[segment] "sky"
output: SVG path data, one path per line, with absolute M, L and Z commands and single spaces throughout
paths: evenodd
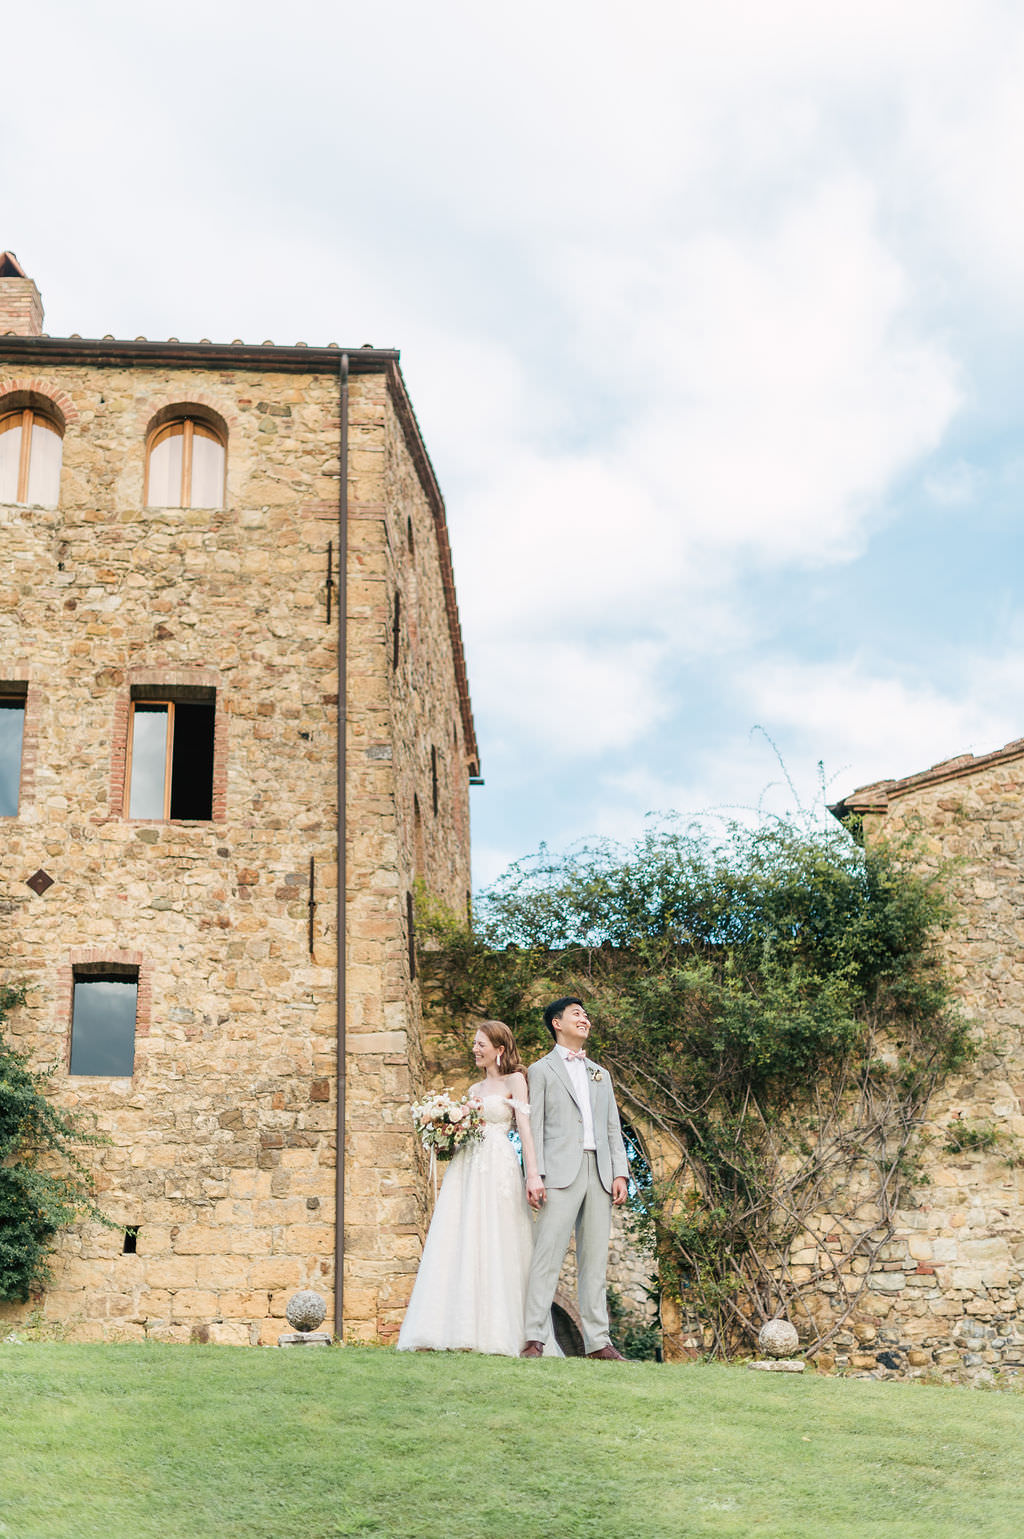
M 39 0 L 5 18 L 0 238 L 41 287 L 49 333 L 396 346 L 446 502 L 485 786 L 472 790 L 475 879 L 481 885 L 539 846 L 636 837 L 651 814 L 749 816 L 834 801 L 857 786 L 1024 736 L 1024 620 L 1019 597 L 1024 410 L 1018 363 L 1024 342 L 1024 8 L 988 0 L 719 0 L 547 1 L 353 0 L 179 0 L 172 11 L 126 3 Z

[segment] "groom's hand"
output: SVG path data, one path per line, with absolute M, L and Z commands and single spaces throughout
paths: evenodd
M 535 1210 L 539 1210 L 546 1199 L 546 1192 L 543 1179 L 537 1176 L 527 1180 L 526 1187 L 526 1194 L 529 1205 Z
M 626 1202 L 628 1194 L 628 1183 L 626 1178 L 618 1177 L 613 1179 L 612 1192 L 612 1201 L 615 1206 L 621 1206 Z

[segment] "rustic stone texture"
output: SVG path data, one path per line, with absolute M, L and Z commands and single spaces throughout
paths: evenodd
M 799 1348 L 799 1336 L 794 1326 L 785 1318 L 775 1318 L 765 1323 L 759 1332 L 757 1344 L 760 1350 L 775 1358 L 788 1357 Z
M 901 782 L 885 781 L 852 794 L 838 811 L 862 814 L 866 839 L 912 832 L 924 870 L 946 869 L 958 919 L 944 943 L 955 984 L 979 1048 L 967 1073 L 934 1096 L 923 1132 L 921 1182 L 908 1192 L 893 1235 L 870 1264 L 859 1256 L 847 1265 L 847 1283 L 868 1279 L 853 1314 L 817 1361 L 825 1369 L 886 1378 L 933 1374 L 971 1381 L 1024 1374 L 1024 949 L 1024 740 L 977 760 L 968 755 Z M 834 1216 L 820 1213 L 789 1252 L 793 1278 L 806 1281 L 829 1253 L 828 1233 L 839 1226 Z M 700 1332 L 669 1302 L 666 1311 L 666 1354 L 683 1358 L 701 1349 Z M 822 1326 L 831 1323 L 836 1284 L 823 1283 L 809 1305 Z M 996 1134 L 994 1147 L 955 1152 L 949 1147 L 964 1129 Z
M 946 865 L 959 916 L 944 945 L 965 1013 L 973 1023 L 979 1053 L 967 1073 L 935 1096 L 924 1132 L 923 1182 L 910 1192 L 891 1241 L 882 1248 L 850 1327 L 834 1340 L 836 1367 L 888 1377 L 933 1372 L 972 1379 L 997 1367 L 1010 1376 L 1024 1369 L 1024 1038 L 1024 743 L 979 760 L 967 756 L 904 782 L 886 782 L 847 798 L 847 809 L 863 811 L 866 838 L 915 832 L 924 870 Z M 992 1149 L 951 1151 L 958 1130 L 991 1130 L 997 1138 Z
M 29 983 L 28 1005 L 10 1024 L 16 1043 L 55 1071 L 55 1097 L 97 1126 L 110 1142 L 89 1153 L 105 1213 L 138 1229 L 137 1254 L 121 1255 L 121 1234 L 84 1224 L 65 1236 L 42 1311 L 82 1338 L 274 1342 L 291 1292 L 312 1286 L 333 1304 L 335 1140 L 337 628 L 325 623 L 328 540 L 337 540 L 339 385 L 327 373 L 81 365 L 36 370 L 31 388 L 67 404 L 59 507 L 0 507 L 5 573 L 0 609 L 2 680 L 29 684 L 20 814 L 3 825 L 4 978 Z M 347 974 L 346 1333 L 356 1339 L 388 1338 L 397 1330 L 420 1249 L 426 1185 L 407 1105 L 423 1079 L 418 995 L 409 975 L 406 897 L 418 872 L 449 905 L 463 908 L 468 884 L 468 769 L 435 516 L 395 408 L 393 380 L 381 372 L 351 378 L 350 421 Z M 216 688 L 217 718 L 213 821 L 140 823 L 124 816 L 125 757 L 131 690 L 164 683 Z M 229 426 L 225 509 L 142 508 L 146 430 L 159 409 L 179 401 L 206 404 Z M 140 967 L 140 1004 L 132 1079 L 68 1075 L 72 969 L 85 958 Z M 395 672 L 389 619 L 398 587 L 409 633 Z M 55 884 L 39 898 L 24 883 L 43 865 Z M 432 804 L 431 746 L 442 750 L 437 815 Z M 308 948 L 310 858 L 315 861 L 314 949 Z M 413 837 L 413 795 L 421 802 L 423 831 Z M 6 389 L 23 388 L 29 371 L 11 371 Z

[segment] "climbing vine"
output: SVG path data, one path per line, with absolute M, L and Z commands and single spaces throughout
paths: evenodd
M 595 1021 L 592 1052 L 610 1067 L 624 1112 L 658 1149 L 657 1171 L 639 1221 L 657 1255 L 662 1290 L 675 1298 L 708 1352 L 723 1356 L 750 1345 L 764 1320 L 787 1313 L 812 1351 L 820 1349 L 849 1315 L 879 1252 L 894 1231 L 894 1213 L 914 1172 L 915 1142 L 931 1093 L 970 1056 L 969 1032 L 956 1007 L 938 942 L 951 917 L 939 877 L 920 874 L 909 846 L 859 844 L 849 831 L 777 820 L 753 830 L 735 826 L 715 842 L 698 829 L 661 825 L 629 849 L 604 843 L 556 857 L 545 851 L 514 866 L 476 902 L 472 930 L 421 895 L 418 929 L 428 1012 L 455 1037 L 475 1015 L 505 1019 L 533 1057 L 549 1047 L 538 1007 L 555 995 L 579 993 Z

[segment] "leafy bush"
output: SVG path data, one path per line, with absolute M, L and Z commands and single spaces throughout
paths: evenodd
M 991 1152 L 997 1148 L 1001 1141 L 1000 1131 L 988 1122 L 971 1125 L 955 1119 L 946 1130 L 947 1137 L 943 1147 L 946 1152 L 952 1154 L 982 1152 Z
M 24 1302 L 49 1277 L 46 1255 L 58 1233 L 84 1214 L 105 1222 L 95 1203 L 91 1175 L 72 1149 L 76 1145 L 101 1141 L 82 1130 L 75 1120 L 55 1107 L 44 1094 L 46 1076 L 29 1071 L 27 1057 L 13 1049 L 1 1030 L 9 1012 L 24 1000 L 22 989 L 0 986 L 0 1299 Z
M 735 827 L 717 844 L 693 828 L 657 827 L 630 849 L 602 843 L 556 858 L 546 852 L 514 866 L 476 902 L 473 930 L 421 897 L 421 964 L 428 1009 L 460 1037 L 472 1016 L 493 1015 L 509 1023 L 527 1054 L 550 1046 L 538 1008 L 558 994 L 579 993 L 595 1021 L 592 1053 L 611 1067 L 626 1116 L 661 1147 L 660 1171 L 640 1220 L 658 1254 L 662 1287 L 699 1321 L 708 1349 L 723 1354 L 753 1340 L 763 1320 L 788 1311 L 812 1344 L 821 1345 L 848 1315 L 864 1282 L 852 1258 L 872 1258 L 891 1233 L 894 1208 L 912 1170 L 911 1144 L 934 1086 L 971 1054 L 967 1026 L 957 1013 L 937 941 L 950 916 L 939 878 L 917 872 L 911 847 L 862 846 L 846 831 L 777 821 L 753 830 Z M 793 1274 L 787 1254 L 819 1214 L 828 1214 L 829 1243 L 806 1276 Z M 819 1321 L 823 1281 L 833 1296 L 831 1324 Z

